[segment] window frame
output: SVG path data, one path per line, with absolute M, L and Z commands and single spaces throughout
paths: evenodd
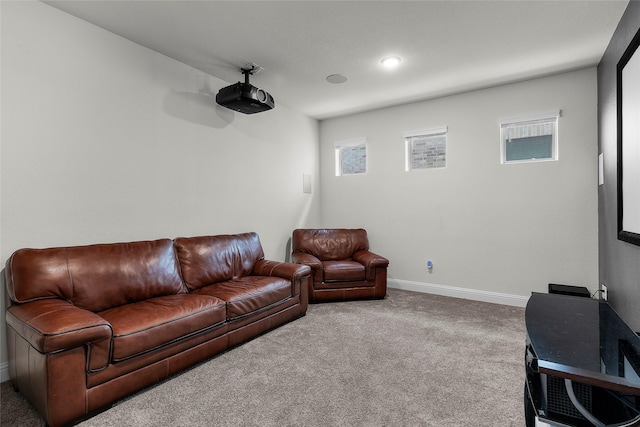
M 447 166 L 447 146 L 448 126 L 442 126 L 440 127 L 432 128 L 415 131 L 409 131 L 404 133 L 405 155 L 405 171 L 408 172 L 420 170 L 441 169 L 445 169 Z M 419 168 L 412 168 L 413 138 L 420 137 L 434 137 L 444 135 L 445 141 L 445 155 L 444 166 L 439 166 Z
M 518 116 L 508 118 L 504 118 L 499 121 L 500 131 L 500 160 L 501 164 L 533 163 L 555 161 L 559 160 L 559 119 L 561 116 L 561 109 L 547 112 L 530 115 Z M 551 137 L 551 157 L 523 159 L 515 160 L 507 160 L 507 151 L 505 131 L 511 126 L 522 126 L 538 124 L 542 124 L 546 122 L 552 124 Z
M 368 155 L 367 157 L 368 148 L 367 139 L 364 137 L 360 138 L 335 142 L 334 141 L 335 176 L 353 176 L 366 174 L 368 170 Z M 365 158 L 364 171 L 362 172 L 344 173 L 343 168 L 343 149 L 348 148 L 358 147 L 363 146 L 365 150 Z

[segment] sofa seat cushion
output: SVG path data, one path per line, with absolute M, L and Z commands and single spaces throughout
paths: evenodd
M 358 281 L 365 280 L 366 276 L 365 270 L 365 266 L 357 262 L 348 260 L 343 260 L 339 261 L 323 261 L 324 279 L 325 282 L 332 281 Z
M 98 313 L 103 318 L 113 326 L 113 338 L 112 361 L 120 361 L 163 346 L 198 333 L 225 322 L 226 318 L 226 302 L 212 296 L 187 294 L 177 294 L 166 296 L 158 297 L 135 303 L 127 304 Z
M 233 320 L 248 315 L 292 297 L 292 286 L 290 281 L 278 277 L 260 276 L 245 276 L 239 278 L 223 282 L 216 283 L 194 291 L 194 294 L 214 296 L 227 302 L 227 320 Z

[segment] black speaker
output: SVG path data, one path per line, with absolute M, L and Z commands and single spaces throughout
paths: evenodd
M 585 287 L 573 286 L 569 285 L 555 284 L 550 283 L 548 286 L 548 293 L 553 294 L 558 294 L 574 296 L 585 297 L 590 298 L 591 296 L 589 290 Z

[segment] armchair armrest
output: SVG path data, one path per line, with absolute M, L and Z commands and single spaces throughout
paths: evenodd
M 112 327 L 108 322 L 93 312 L 78 308 L 69 302 L 59 299 L 43 299 L 21 304 L 17 304 L 8 308 L 6 314 L 7 326 L 11 328 L 37 351 L 44 354 L 58 352 L 84 345 L 87 345 L 87 371 L 96 371 L 104 368 L 109 364 L 112 333 Z
M 379 255 L 374 253 L 367 250 L 358 250 L 353 255 L 352 259 L 364 265 L 366 269 L 367 278 L 371 278 L 375 277 L 375 269 L 380 267 L 385 268 L 389 266 L 389 260 Z

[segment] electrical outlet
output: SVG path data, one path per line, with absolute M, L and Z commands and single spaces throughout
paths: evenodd
M 608 290 L 606 285 L 605 284 L 601 284 L 601 299 L 602 299 L 606 301 L 608 300 Z

